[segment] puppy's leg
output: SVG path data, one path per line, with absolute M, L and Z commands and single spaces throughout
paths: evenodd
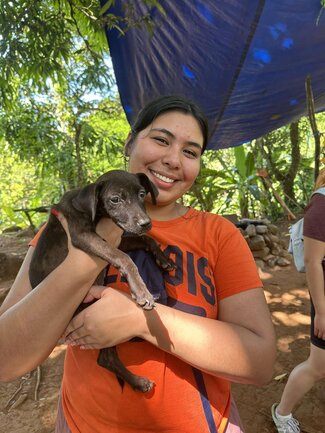
M 93 232 L 88 232 L 78 233 L 74 232 L 73 227 L 69 227 L 71 236 L 71 240 L 74 246 L 88 253 L 99 257 L 106 261 L 118 269 L 123 276 L 127 279 L 129 285 L 132 298 L 135 299 L 136 303 L 145 309 L 152 309 L 154 306 L 154 298 L 148 290 L 141 277 L 136 266 L 128 255 L 110 245 Z
M 168 257 L 164 253 L 160 248 L 157 242 L 152 238 L 146 235 L 140 236 L 126 235 L 128 236 L 123 236 L 120 244 L 119 249 L 123 251 L 132 251 L 138 249 L 142 249 L 151 253 L 156 261 L 157 265 L 164 270 L 169 271 L 176 269 L 176 264 Z
M 116 374 L 117 377 L 123 381 L 127 382 L 133 389 L 137 391 L 146 392 L 150 391 L 153 387 L 154 383 L 145 377 L 139 376 L 132 373 L 123 365 L 119 358 L 115 346 L 110 348 L 105 348 L 100 350 L 97 362 L 100 366 Z

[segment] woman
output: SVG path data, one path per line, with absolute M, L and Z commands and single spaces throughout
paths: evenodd
M 307 282 L 310 294 L 311 302 L 311 331 L 310 354 L 307 360 L 296 366 L 290 375 L 287 383 L 285 387 L 279 404 L 275 403 L 272 407 L 272 416 L 279 433 L 300 433 L 299 422 L 292 415 L 292 411 L 297 404 L 312 387 L 318 381 L 325 378 L 325 294 L 324 290 L 325 272 L 325 221 L 324 217 L 325 213 L 325 195 L 315 193 L 312 197 L 310 202 L 305 211 L 304 218 L 304 257 Z M 315 183 L 315 190 L 321 188 L 325 188 L 325 169 L 322 169 Z
M 108 287 L 90 287 L 96 276 L 105 265 L 102 261 L 70 246 L 68 258 L 31 293 L 28 278 L 28 266 L 33 249 L 32 245 L 3 308 L 4 314 L 0 317 L 0 351 L 1 379 L 8 380 L 32 369 L 46 358 L 65 329 L 68 344 L 56 433 L 157 432 L 220 432 L 242 432 L 237 412 L 231 398 L 230 381 L 260 385 L 270 381 L 275 357 L 275 335 L 255 263 L 244 239 L 234 225 L 221 217 L 185 207 L 178 201 L 190 188 L 199 173 L 200 159 L 208 140 L 207 122 L 200 110 L 191 102 L 179 97 L 166 96 L 149 103 L 139 114 L 125 147 L 130 172 L 144 172 L 159 190 L 157 205 L 153 205 L 148 196 L 146 204 L 154 225 L 150 233 L 177 265 L 177 271 L 161 274 L 149 260 L 142 260 L 141 271 L 148 285 L 152 279 L 161 284 L 161 292 L 165 292 L 165 303 L 158 303 L 152 311 L 145 311 L 136 305 L 128 294 L 127 285 L 116 271 L 109 266 L 106 280 Z M 98 348 L 118 345 L 118 352 L 122 361 L 131 371 L 155 382 L 155 388 L 148 393 L 136 393 L 126 383 L 123 387 L 113 374 L 97 365 Z M 118 246 L 122 232 L 109 220 L 101 220 L 96 230 L 108 241 Z M 99 299 L 68 323 L 75 309 L 87 294 L 87 299 Z M 138 336 L 137 341 L 128 341 Z

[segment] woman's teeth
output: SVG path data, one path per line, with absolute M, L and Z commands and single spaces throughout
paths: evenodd
M 167 183 L 173 183 L 174 181 L 173 179 L 169 178 L 158 173 L 154 171 L 151 171 L 154 176 L 163 181 Z

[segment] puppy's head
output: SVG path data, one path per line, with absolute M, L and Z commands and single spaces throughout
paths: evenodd
M 151 228 L 151 221 L 145 210 L 145 197 L 149 192 L 155 205 L 158 191 L 155 186 L 144 173 L 133 174 L 120 170 L 113 170 L 103 175 L 94 183 L 82 188 L 72 201 L 74 208 L 83 213 L 87 213 L 93 222 L 101 217 L 110 217 L 119 226 L 125 231 L 136 234 L 143 234 Z

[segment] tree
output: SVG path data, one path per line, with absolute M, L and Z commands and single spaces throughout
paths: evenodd
M 104 67 L 108 49 L 105 33 L 105 27 L 118 29 L 123 34 L 133 26 L 144 25 L 150 30 L 152 26 L 150 15 L 150 8 L 157 7 L 161 13 L 165 13 L 157 0 L 142 0 L 147 7 L 147 13 L 140 17 L 134 17 L 132 2 L 128 3 L 121 16 L 110 13 L 110 8 L 115 2 L 111 0 L 106 2 L 101 10 L 99 0 L 18 0 L 14 2 L 2 2 L 0 8 L 0 104 L 8 108 L 14 104 L 20 94 L 21 86 L 27 85 L 34 91 L 40 93 L 47 93 L 50 84 L 64 85 L 67 79 L 66 66 L 73 57 L 80 55 L 87 56 L 91 68 L 86 76 L 91 74 L 92 80 L 87 83 L 100 79 L 109 84 L 111 76 L 108 67 Z M 92 73 L 100 70 L 103 74 L 99 75 Z

